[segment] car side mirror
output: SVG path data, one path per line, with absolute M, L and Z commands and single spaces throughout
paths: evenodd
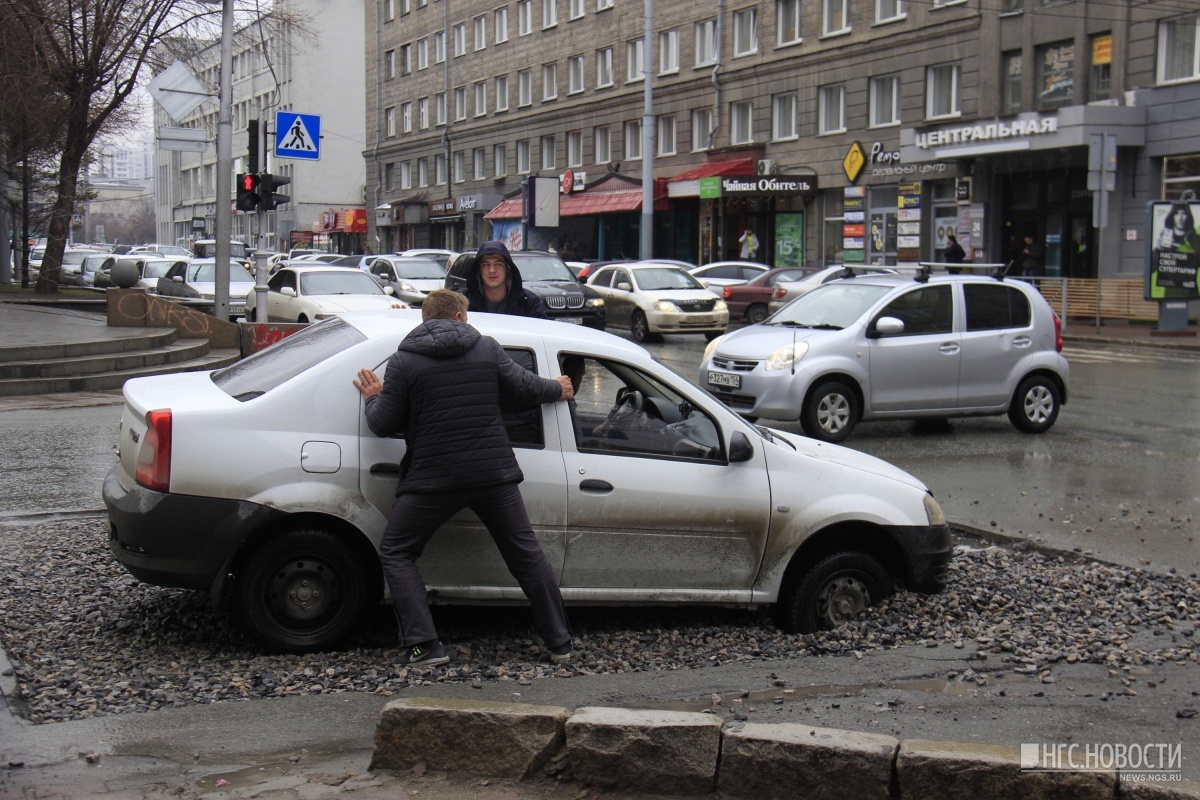
M 384 293 L 388 295 L 394 295 L 395 291 L 393 287 L 387 286 L 383 288 Z
M 735 463 L 749 461 L 755 452 L 753 446 L 744 432 L 736 431 L 731 437 L 729 447 L 728 459 L 730 463 Z
M 893 336 L 903 333 L 905 327 L 903 321 L 894 317 L 886 316 L 878 319 L 867 334 L 868 338 L 879 338 L 882 336 Z
M 295 297 L 296 293 L 295 289 L 289 286 L 285 286 L 280 288 L 280 294 L 289 297 Z
M 632 285 L 626 282 L 622 282 L 617 284 L 615 288 L 618 290 L 628 292 L 632 291 Z
M 179 275 L 176 275 L 171 278 L 172 281 L 176 283 L 183 283 L 183 276 Z

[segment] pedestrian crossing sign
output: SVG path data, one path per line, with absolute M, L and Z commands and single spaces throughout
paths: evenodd
M 275 157 L 282 158 L 316 160 L 320 158 L 321 116 L 285 111 L 277 111 L 275 118 Z

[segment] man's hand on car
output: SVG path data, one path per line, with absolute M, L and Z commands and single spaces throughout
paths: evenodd
M 358 373 L 358 378 L 353 381 L 354 386 L 357 388 L 364 398 L 369 398 L 378 394 L 382 388 L 382 383 L 378 376 L 371 370 L 366 368 L 361 368 Z

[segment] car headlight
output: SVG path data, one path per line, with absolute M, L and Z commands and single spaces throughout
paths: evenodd
M 680 309 L 673 302 L 665 300 L 660 300 L 653 303 L 653 308 L 657 311 L 668 313 L 679 313 Z
M 593 308 L 602 308 L 604 305 L 604 298 L 591 298 L 587 300 L 586 306 Z
M 409 282 L 404 282 L 400 284 L 401 290 L 407 293 L 419 293 Z
M 931 494 L 926 493 L 924 497 L 924 506 L 931 526 L 942 526 L 946 525 L 946 519 L 940 507 Z
M 702 358 L 703 362 L 708 362 L 712 355 L 716 350 L 716 349 L 725 337 L 724 335 L 716 338 L 709 342 L 705 348 Z
M 768 371 L 788 369 L 794 366 L 807 352 L 809 343 L 801 341 L 789 344 L 774 351 L 765 361 L 764 368 Z
M 714 310 L 718 312 L 725 311 L 727 310 L 727 306 L 726 302 L 722 299 L 717 299 L 714 306 Z

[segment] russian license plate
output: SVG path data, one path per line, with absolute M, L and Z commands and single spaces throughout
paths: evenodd
M 571 324 L 582 325 L 584 320 L 580 317 L 562 317 L 558 320 L 560 321 Z
M 739 389 L 740 387 L 740 375 L 734 374 L 710 371 L 708 374 L 708 383 L 711 385 Z
M 686 318 L 686 323 L 694 325 L 713 323 L 715 319 L 714 315 L 691 315 Z

